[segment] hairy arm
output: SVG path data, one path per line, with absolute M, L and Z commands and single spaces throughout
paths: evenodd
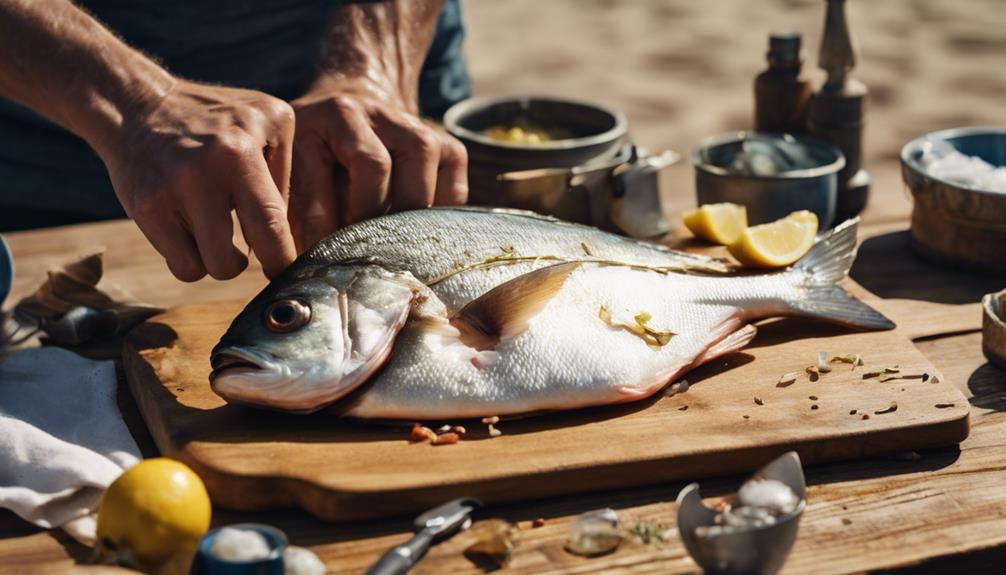
M 335 11 L 331 19 L 321 72 L 311 92 L 341 88 L 366 93 L 414 114 L 418 113 L 417 89 L 421 68 L 433 39 L 434 30 L 441 4 L 439 0 L 394 0 L 385 2 L 348 5 Z
M 331 18 L 323 64 L 316 82 L 305 95 L 292 103 L 298 115 L 290 203 L 290 222 L 299 248 L 304 249 L 337 227 L 391 210 L 419 208 L 437 204 L 463 203 L 467 197 L 467 158 L 463 145 L 443 131 L 422 121 L 418 116 L 417 92 L 420 71 L 431 43 L 441 5 L 440 0 L 391 0 L 383 2 L 345 5 L 335 10 Z
M 98 22 L 66 0 L 1 0 L 0 5 L 0 95 L 32 109 L 82 138 L 98 151 L 108 147 L 123 124 L 125 115 L 150 110 L 169 93 L 177 81 L 153 61 L 124 44 Z
M 87 141 L 106 164 L 118 199 L 178 278 L 191 282 L 208 274 L 221 279 L 235 276 L 248 265 L 246 256 L 233 243 L 232 210 L 236 211 L 245 236 L 269 275 L 276 275 L 296 256 L 287 221 L 285 195 L 288 190 L 294 123 L 291 106 L 267 95 L 252 91 L 202 85 L 175 78 L 148 57 L 126 45 L 100 23 L 67 0 L 0 0 L 0 95 L 36 111 Z

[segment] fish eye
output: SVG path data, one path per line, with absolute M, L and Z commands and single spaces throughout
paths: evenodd
M 307 324 L 311 318 L 311 308 L 301 300 L 295 299 L 283 299 L 272 303 L 265 311 L 265 321 L 266 327 L 273 332 L 282 333 L 293 331 Z

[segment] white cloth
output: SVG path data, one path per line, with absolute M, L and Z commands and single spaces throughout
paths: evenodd
M 71 536 L 88 545 L 94 544 L 97 511 L 103 492 L 121 473 L 139 460 L 140 453 L 122 418 L 116 403 L 116 376 L 113 362 L 89 360 L 61 348 L 38 348 L 18 351 L 0 361 L 0 507 L 10 509 L 26 520 L 44 528 L 63 527 Z

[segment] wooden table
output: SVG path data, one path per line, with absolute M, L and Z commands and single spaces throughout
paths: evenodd
M 835 573 L 906 569 L 987 568 L 1006 559 L 1006 374 L 987 364 L 980 351 L 980 318 L 976 302 L 981 294 L 1002 287 L 1006 280 L 936 268 L 917 259 L 908 246 L 905 216 L 877 217 L 860 234 L 867 237 L 852 275 L 876 295 L 920 300 L 919 333 L 941 333 L 943 326 L 956 332 L 917 340 L 917 345 L 972 401 L 972 433 L 960 448 L 942 449 L 896 458 L 819 466 L 807 469 L 809 503 L 795 548 L 784 570 L 788 573 Z M 577 513 L 610 505 L 626 518 L 673 524 L 678 483 L 649 488 L 580 496 L 494 509 L 492 514 L 517 521 L 522 529 L 521 543 L 509 569 L 525 573 L 682 573 L 698 571 L 678 540 L 649 546 L 631 541 L 609 556 L 587 560 L 562 551 L 569 523 Z M 7 235 L 18 266 L 14 297 L 33 290 L 47 269 L 94 245 L 106 245 L 106 277 L 148 302 L 164 306 L 247 296 L 264 283 L 257 266 L 226 284 L 207 280 L 189 285 L 172 280 L 159 258 L 130 222 L 111 222 Z M 248 520 L 271 523 L 285 530 L 293 543 L 314 548 L 333 573 L 360 573 L 389 546 L 405 539 L 409 520 L 342 526 L 327 525 L 296 511 L 248 514 L 216 512 L 216 525 Z M 58 531 L 40 531 L 9 513 L 0 514 L 0 572 L 90 573 L 127 571 L 83 564 L 89 552 Z M 434 548 L 417 566 L 414 573 L 479 572 L 460 553 L 471 540 L 464 534 Z M 147 456 L 156 453 L 127 391 L 119 400 L 127 420 Z M 724 494 L 736 488 L 741 477 L 702 481 L 704 495 Z M 544 517 L 546 526 L 531 529 L 530 522 Z
M 466 50 L 477 89 L 484 95 L 544 93 L 597 99 L 626 113 L 636 141 L 656 151 L 670 147 L 687 155 L 703 137 L 751 126 L 751 80 L 764 67 L 765 34 L 776 29 L 804 31 L 805 71 L 814 74 L 823 11 L 820 2 L 749 2 L 745 0 L 622 2 L 512 0 L 508 2 L 465 2 Z M 919 313 L 919 327 L 978 325 L 977 296 L 1006 286 L 1006 281 L 955 273 L 919 263 L 904 245 L 910 203 L 903 191 L 896 159 L 900 145 L 928 131 L 958 126 L 1006 124 L 1002 102 L 1002 12 L 995 3 L 902 1 L 849 3 L 849 20 L 863 53 L 855 73 L 871 90 L 865 161 L 875 181 L 862 235 L 876 237 L 865 244 L 853 275 L 876 295 L 957 304 L 938 318 Z M 977 332 L 966 332 L 919 340 L 916 345 L 972 399 L 972 436 L 957 449 L 921 453 L 920 460 L 875 460 L 808 468 L 810 503 L 786 571 L 825 573 L 924 567 L 965 572 L 1006 559 L 1006 378 L 984 361 Z M 263 283 L 256 269 L 228 283 L 205 281 L 190 286 L 174 281 L 131 223 L 111 223 L 9 235 L 19 267 L 14 296 L 23 295 L 39 283 L 45 271 L 93 245 L 107 245 L 107 276 L 150 302 L 163 305 L 239 297 Z M 696 568 L 675 541 L 660 548 L 630 545 L 605 558 L 584 561 L 561 551 L 570 515 L 607 505 L 640 518 L 672 521 L 678 484 L 643 490 L 600 494 L 494 510 L 526 525 L 534 517 L 546 517 L 546 527 L 526 531 L 511 569 L 524 572 L 695 572 Z M 406 522 L 333 528 L 292 512 L 251 516 L 217 513 L 217 524 L 243 519 L 265 520 L 286 530 L 296 544 L 311 546 L 323 556 L 332 572 L 359 573 L 386 547 L 405 538 Z M 88 552 L 58 532 L 41 532 L 10 514 L 0 513 L 0 572 L 95 573 L 103 570 L 76 565 Z M 473 570 L 459 552 L 467 542 L 461 537 L 435 548 L 416 570 L 422 574 Z M 694 204 L 693 172 L 679 165 L 662 174 L 663 187 L 676 193 L 672 203 L 677 211 Z M 127 392 L 122 399 L 124 414 L 142 446 L 151 445 Z M 740 477 L 703 482 L 703 493 L 713 494 L 735 488 Z

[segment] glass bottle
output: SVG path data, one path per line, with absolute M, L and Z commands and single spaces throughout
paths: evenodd
M 806 117 L 808 103 L 812 93 L 812 87 L 810 81 L 802 77 L 801 37 L 798 33 L 770 34 L 768 57 L 769 68 L 758 75 L 755 81 L 755 130 L 759 132 L 798 133 L 806 133 Z

